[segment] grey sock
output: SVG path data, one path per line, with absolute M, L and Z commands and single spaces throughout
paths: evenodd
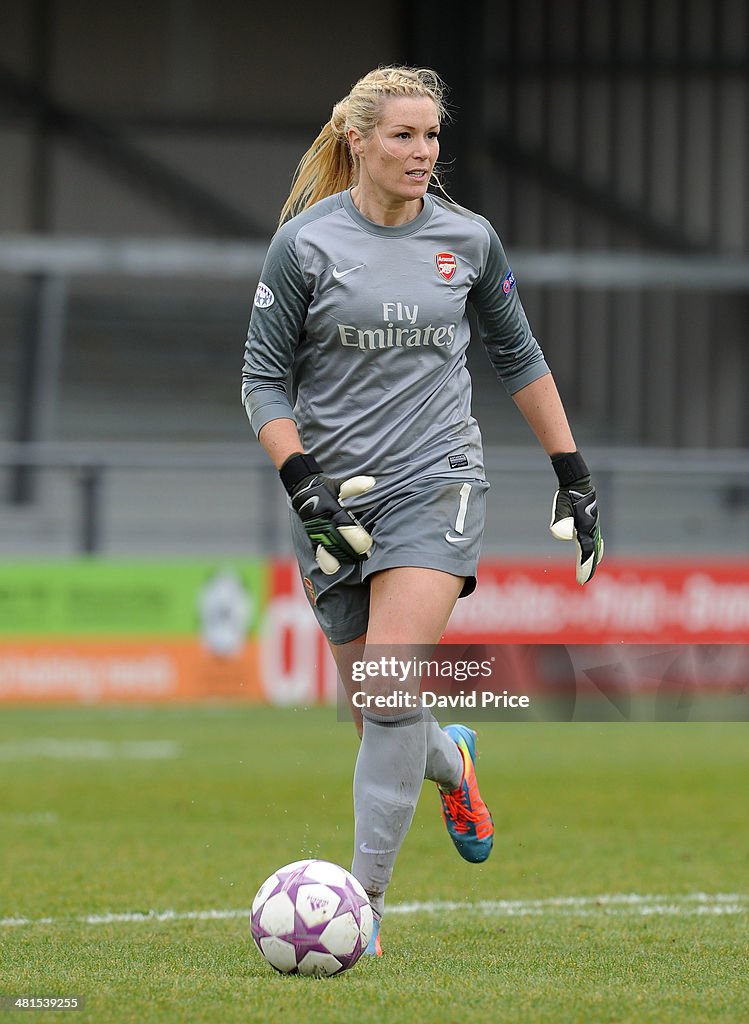
M 425 778 L 434 781 L 442 788 L 449 791 L 455 789 L 460 784 L 463 773 L 463 760 L 458 747 L 454 740 L 444 732 L 430 711 L 424 710 L 427 746 Z
M 423 712 L 395 718 L 364 713 L 364 729 L 354 774 L 355 845 L 352 872 L 367 892 L 375 912 L 379 916 L 383 914 L 385 892 L 389 883 L 397 854 L 410 826 L 423 782 L 426 758 L 426 739 Z

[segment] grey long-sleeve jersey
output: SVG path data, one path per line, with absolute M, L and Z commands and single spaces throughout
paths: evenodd
M 276 417 L 295 419 L 305 451 L 315 455 L 326 473 L 341 480 L 360 473 L 376 476 L 378 486 L 359 501 L 366 504 L 394 493 L 410 481 L 444 476 L 483 479 L 481 435 L 471 412 L 471 380 L 465 364 L 470 332 L 465 306 L 470 303 L 476 311 L 481 338 L 497 374 L 510 395 L 549 371 L 519 300 L 512 273 L 497 235 L 486 219 L 431 195 L 425 195 L 423 210 L 413 221 L 394 227 L 379 226 L 362 217 L 347 190 L 324 199 L 282 226 L 272 240 L 255 296 L 245 352 L 242 397 L 255 433 Z

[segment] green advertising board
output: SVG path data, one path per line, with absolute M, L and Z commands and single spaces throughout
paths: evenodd
M 195 635 L 206 617 L 242 613 L 248 635 L 255 634 L 268 599 L 269 573 L 267 562 L 218 560 L 182 561 L 137 561 L 79 560 L 52 562 L 0 562 L 0 638 L 76 638 L 175 637 Z

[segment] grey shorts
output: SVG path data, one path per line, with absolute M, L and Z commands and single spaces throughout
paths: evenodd
M 313 548 L 296 513 L 290 510 L 292 539 L 306 595 L 325 635 L 334 644 L 347 643 L 366 632 L 369 615 L 369 576 L 385 569 L 407 566 L 431 568 L 466 578 L 461 597 L 471 594 L 476 586 L 476 574 L 485 520 L 486 494 L 489 484 L 484 480 L 431 478 L 410 490 L 403 490 L 365 510 L 357 510 L 357 517 L 371 534 L 374 542 L 370 557 L 362 562 L 345 565 L 333 576 L 323 574 L 315 561 Z

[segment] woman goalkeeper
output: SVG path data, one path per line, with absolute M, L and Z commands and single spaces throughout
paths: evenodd
M 277 469 L 290 498 L 292 535 L 305 590 L 346 682 L 353 659 L 379 658 L 383 651 L 422 653 L 440 640 L 456 601 L 475 589 L 487 489 L 479 428 L 471 413 L 471 385 L 465 358 L 470 336 L 466 307 L 470 303 L 477 314 L 480 336 L 497 374 L 550 458 L 558 479 L 551 528 L 556 537 L 577 540 L 577 582 L 590 580 L 603 553 L 594 493 L 586 465 L 577 450 L 557 389 L 519 301 L 514 277 L 495 231 L 485 219 L 431 192 L 444 111 L 442 83 L 432 70 L 386 67 L 367 73 L 333 109 L 330 119 L 302 159 L 264 265 L 255 297 L 245 354 L 242 397 L 255 433 Z M 361 742 L 354 774 L 355 849 L 352 870 L 370 896 L 377 924 L 369 952 L 380 950 L 379 923 L 396 856 L 410 825 L 424 777 L 437 782 L 445 823 L 459 853 L 470 862 L 484 862 L 493 847 L 493 821 L 475 783 L 475 733 L 463 726 L 440 728 L 430 714 L 401 704 L 396 708 L 364 707 L 359 722 Z M 385 695 L 392 681 L 368 677 L 367 696 Z

